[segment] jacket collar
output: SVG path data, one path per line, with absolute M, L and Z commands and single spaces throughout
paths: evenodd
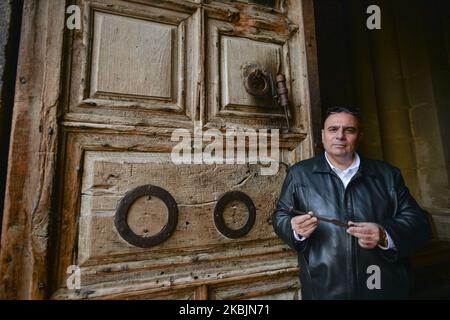
M 325 158 L 325 153 L 323 152 L 315 157 L 314 159 L 313 170 L 314 173 L 332 173 L 332 170 Z M 361 175 L 376 176 L 376 173 L 370 161 L 369 161 L 363 157 L 360 156 L 360 166 L 357 173 Z
M 322 153 L 318 155 L 314 158 L 313 171 L 315 173 L 330 173 L 332 170 L 327 161 L 326 162 L 325 154 L 323 151 Z

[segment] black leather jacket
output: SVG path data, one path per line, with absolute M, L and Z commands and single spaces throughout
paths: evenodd
M 360 167 L 346 188 L 328 164 L 323 153 L 311 159 L 299 162 L 290 168 L 284 182 L 276 210 L 272 216 L 273 227 L 278 236 L 298 253 L 303 299 L 401 299 L 410 297 L 411 278 L 407 257 L 430 237 L 430 228 L 426 212 L 421 209 L 410 194 L 398 169 L 384 162 L 361 158 Z M 357 222 L 374 222 L 383 226 L 394 242 L 396 249 L 384 250 L 378 248 L 364 249 L 359 246 L 356 238 L 349 235 L 344 228 L 322 221 L 309 238 L 301 242 L 295 240 L 290 222 L 292 214 L 283 210 L 291 207 L 301 211 L 312 211 L 317 214 L 332 217 L 345 222 L 351 220 Z M 381 290 L 367 285 L 367 281 L 373 284 L 375 272 L 369 266 L 379 266 L 381 285 Z

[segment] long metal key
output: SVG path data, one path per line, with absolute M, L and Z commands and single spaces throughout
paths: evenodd
M 339 220 L 324 216 L 318 215 L 313 213 L 312 216 L 317 218 L 318 220 L 334 224 L 335 225 L 346 228 L 348 228 L 351 226 L 350 225 Z M 288 209 L 290 210 L 283 209 L 281 210 L 293 213 L 297 215 L 307 215 L 308 213 L 296 210 L 292 208 Z

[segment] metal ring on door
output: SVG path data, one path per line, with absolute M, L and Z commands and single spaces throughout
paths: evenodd
M 178 220 L 178 208 L 176 202 L 169 192 L 162 188 L 152 185 L 143 185 L 129 191 L 120 201 L 117 208 L 115 218 L 115 227 L 124 240 L 135 246 L 143 248 L 148 248 L 160 244 L 170 237 L 175 230 Z M 128 212 L 134 201 L 141 197 L 146 196 L 154 196 L 162 200 L 168 208 L 168 222 L 157 234 L 147 237 L 140 236 L 133 232 L 127 222 Z
M 214 220 L 216 227 L 220 233 L 229 238 L 236 239 L 244 236 L 250 231 L 253 226 L 256 219 L 256 209 L 253 202 L 249 196 L 242 192 L 238 191 L 232 191 L 224 194 L 218 201 L 214 211 Z M 226 205 L 235 200 L 242 202 L 245 204 L 248 210 L 248 219 L 246 223 L 242 228 L 238 229 L 231 229 L 226 225 L 223 217 L 223 213 Z

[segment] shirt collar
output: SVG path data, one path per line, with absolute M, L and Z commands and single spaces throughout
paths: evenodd
M 326 151 L 325 154 L 325 158 L 332 170 L 338 173 L 342 173 L 346 174 L 346 173 L 358 170 L 358 169 L 360 165 L 360 159 L 359 155 L 355 152 L 355 158 L 352 164 L 347 168 L 343 170 L 340 169 L 334 166 L 329 160 Z

